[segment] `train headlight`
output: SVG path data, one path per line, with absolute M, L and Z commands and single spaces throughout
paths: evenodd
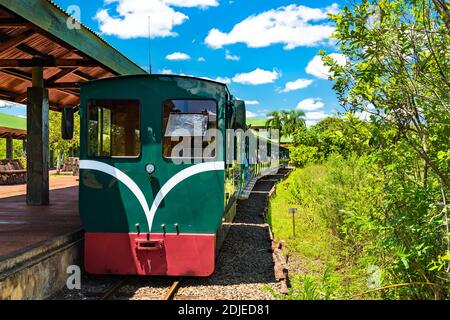
M 155 169 L 155 166 L 153 164 L 149 163 L 150 164 L 147 164 L 145 168 L 146 168 L 146 172 L 150 175 L 154 173 Z

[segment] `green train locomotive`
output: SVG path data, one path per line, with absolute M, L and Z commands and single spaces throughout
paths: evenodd
M 79 211 L 85 232 L 85 267 L 88 273 L 97 274 L 179 275 L 207 276 L 213 273 L 216 253 L 225 236 L 227 223 L 233 220 L 236 210 L 236 201 L 250 179 L 269 170 L 276 170 L 278 164 L 274 156 L 250 164 L 248 146 L 239 152 L 245 160 L 242 164 L 228 154 L 230 140 L 226 134 L 227 129 L 247 129 L 245 121 L 245 106 L 243 102 L 234 100 L 225 84 L 198 78 L 169 75 L 137 75 L 98 80 L 85 83 L 81 86 L 80 116 L 81 124 Z M 271 147 L 274 141 L 259 139 L 259 149 L 263 145 Z M 223 140 L 206 132 L 215 130 L 223 135 Z M 180 139 L 189 137 L 180 152 Z

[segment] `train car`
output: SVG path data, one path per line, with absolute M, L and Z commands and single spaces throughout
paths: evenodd
M 245 104 L 234 100 L 229 90 L 225 84 L 198 78 L 169 75 L 137 75 L 96 80 L 81 84 L 80 116 L 81 122 L 79 207 L 82 224 L 85 230 L 85 270 L 93 274 L 119 274 L 208 276 L 213 273 L 217 251 L 236 212 L 236 199 L 246 182 L 255 176 L 248 172 L 248 165 L 226 161 L 228 140 L 209 135 L 210 130 L 216 130 L 226 137 L 226 129 L 245 128 Z M 180 131 L 182 138 L 187 138 L 188 144 L 179 152 Z M 201 152 L 211 146 L 208 153 Z

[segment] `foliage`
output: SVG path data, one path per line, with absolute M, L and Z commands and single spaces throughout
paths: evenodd
M 74 136 L 72 140 L 63 140 L 61 137 L 61 112 L 49 111 L 49 148 L 58 155 L 67 156 L 79 149 L 80 137 L 80 118 L 78 114 L 74 114 Z M 13 158 L 17 158 L 21 159 L 24 166 L 26 166 L 26 161 L 25 152 L 23 149 L 23 142 L 19 140 L 13 140 Z M 6 139 L 0 139 L 0 159 L 6 159 Z
M 346 60 L 346 65 L 340 65 L 324 54 L 324 62 L 330 66 L 335 89 L 342 105 L 350 112 L 371 114 L 374 145 L 371 155 L 383 176 L 383 201 L 373 204 L 377 214 L 372 217 L 383 226 L 383 236 L 373 240 L 373 247 L 388 266 L 390 276 L 393 281 L 433 283 L 439 285 L 408 288 L 400 291 L 399 295 L 417 298 L 439 298 L 448 296 L 450 263 L 446 258 L 450 251 L 450 246 L 447 195 L 450 189 L 450 50 L 450 7 L 447 1 L 427 0 L 381 0 L 372 2 L 364 1 L 351 7 L 344 7 L 339 14 L 330 16 L 336 23 L 335 37 Z
M 381 160 L 377 152 L 365 155 L 351 154 L 346 157 L 333 154 L 321 165 L 310 164 L 293 172 L 288 179 L 277 187 L 277 195 L 271 202 L 269 210 L 273 231 L 277 238 L 286 240 L 291 262 L 298 257 L 302 264 L 300 275 L 293 283 L 292 299 L 312 297 L 322 300 L 324 291 L 321 278 L 330 264 L 337 264 L 332 273 L 334 286 L 330 289 L 329 298 L 349 298 L 359 296 L 363 298 L 407 299 L 447 299 L 450 291 L 448 280 L 448 254 L 441 254 L 446 251 L 445 230 L 441 225 L 446 221 L 438 202 L 442 198 L 436 176 L 432 178 L 434 189 L 429 186 L 425 192 L 423 185 L 414 180 L 414 171 L 420 163 L 414 153 L 404 154 L 400 146 L 395 151 L 389 166 L 386 159 Z M 297 238 L 292 237 L 287 207 L 299 207 L 299 220 L 296 227 L 299 231 Z M 388 286 L 375 292 L 370 292 L 368 271 L 372 268 L 380 269 L 379 287 Z M 404 157 L 403 161 L 398 161 L 397 157 Z M 403 284 L 400 288 L 395 284 Z
M 363 0 L 330 16 L 336 24 L 335 38 L 346 61 L 345 65 L 339 64 L 323 52 L 323 61 L 330 67 L 334 88 L 342 105 L 347 113 L 342 117 L 327 118 L 311 128 L 300 128 L 293 134 L 295 145 L 291 151 L 292 162 L 304 167 L 304 172 L 318 166 L 311 163 L 323 162 L 324 173 L 320 179 L 294 179 L 289 185 L 290 201 L 305 208 L 312 206 L 332 235 L 338 239 L 332 246 L 339 255 L 338 263 L 346 263 L 361 271 L 371 266 L 378 266 L 382 271 L 384 288 L 376 292 L 383 298 L 445 299 L 449 297 L 450 245 L 448 212 L 450 183 L 450 6 L 446 1 L 428 0 L 387 0 L 371 1 Z M 319 156 L 311 157 L 312 148 L 316 148 Z M 310 296 L 312 286 L 308 284 L 308 291 Z M 371 121 L 361 121 L 362 116 Z
M 430 170 L 437 175 L 446 189 L 450 189 L 450 107 L 450 41 L 449 6 L 447 2 L 431 0 L 382 0 L 370 2 L 365 0 L 351 8 L 344 7 L 339 14 L 330 16 L 336 22 L 336 31 L 334 35 L 339 44 L 339 48 L 348 60 L 344 66 L 336 64 L 328 55 L 324 59 L 333 72 L 334 88 L 343 106 L 353 112 L 363 112 L 372 114 L 375 122 L 381 125 L 387 125 L 395 130 L 395 139 L 407 144 L 424 162 L 426 171 Z
M 321 121 L 317 124 L 310 127 L 299 127 L 293 134 L 294 144 L 290 149 L 290 157 L 293 164 L 298 167 L 302 167 L 311 162 L 319 162 L 327 158 L 332 154 L 340 154 L 344 156 L 354 153 L 361 155 L 371 150 L 372 136 L 371 131 L 373 127 L 370 123 L 360 120 L 352 114 L 344 114 L 343 118 L 335 117 L 328 117 Z
M 289 150 L 289 154 L 292 165 L 293 164 L 297 167 L 303 167 L 309 163 L 313 163 L 319 160 L 319 157 L 318 148 L 314 146 L 310 146 L 300 145 L 301 146 L 294 147 L 290 147 Z
M 279 112 L 275 111 L 266 114 L 269 118 L 266 122 L 266 126 L 270 126 L 274 129 L 278 129 L 280 131 L 280 135 L 289 135 L 293 133 L 300 128 L 305 126 L 305 122 L 304 118 L 305 114 L 303 111 L 297 110 L 291 110 L 287 111 L 283 110 Z
M 21 159 L 21 161 L 24 167 L 26 167 L 26 164 L 25 153 L 23 149 L 23 142 L 20 140 L 13 140 L 13 158 L 16 159 Z M 6 139 L 0 139 L 0 159 L 5 159 L 6 157 Z
M 74 135 L 72 140 L 63 140 L 61 137 L 61 112 L 50 111 L 49 118 L 49 144 L 50 150 L 54 151 L 57 155 L 68 156 L 72 152 L 79 149 L 80 141 L 80 119 L 79 114 L 76 113 L 74 116 Z
M 269 207 L 269 219 L 275 238 L 285 240 L 289 256 L 290 266 L 291 289 L 287 297 L 276 296 L 281 299 L 329 299 L 346 298 L 351 295 L 365 290 L 366 274 L 364 265 L 356 263 L 352 264 L 347 258 L 351 253 L 351 249 L 345 246 L 337 234 L 333 233 L 328 220 L 332 214 L 326 214 L 333 200 L 329 195 L 332 191 L 329 179 L 328 167 L 324 165 L 310 165 L 302 169 L 298 169 L 291 173 L 289 177 L 278 185 L 275 197 L 271 199 Z M 292 236 L 292 219 L 287 209 L 291 207 L 298 207 L 298 213 L 296 220 L 296 236 Z M 344 188 L 339 194 L 345 194 L 351 188 Z

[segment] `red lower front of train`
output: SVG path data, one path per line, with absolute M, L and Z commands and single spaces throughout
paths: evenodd
M 212 234 L 160 234 L 112 233 L 94 233 L 86 232 L 85 237 L 85 267 L 87 272 L 94 274 L 146 275 L 193 276 L 205 277 L 210 275 L 214 272 L 216 235 Z

